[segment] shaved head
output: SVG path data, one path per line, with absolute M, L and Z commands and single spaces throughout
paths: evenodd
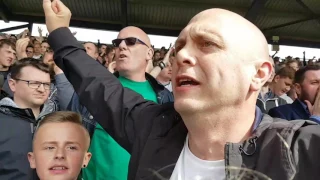
M 145 72 L 150 60 L 152 62 L 153 52 L 154 52 L 151 46 L 150 40 L 148 36 L 144 31 L 137 27 L 130 26 L 125 28 L 120 31 L 117 37 L 118 41 L 120 38 L 121 42 L 115 49 L 115 53 L 116 67 L 120 75 L 129 79 L 137 81 L 145 81 Z M 128 43 L 124 40 L 127 38 L 138 38 L 134 43 Z
M 150 39 L 146 33 L 141 29 L 137 27 L 131 26 L 127 26 L 129 27 L 124 28 L 119 32 L 118 37 L 119 38 L 121 38 L 134 37 L 139 39 L 146 43 L 150 48 L 151 46 Z
M 228 45 L 232 44 L 238 47 L 234 50 L 241 56 L 245 58 L 240 60 L 254 61 L 263 59 L 264 60 L 268 60 L 269 56 L 268 44 L 265 37 L 261 31 L 253 24 L 241 16 L 237 14 L 227 10 L 221 9 L 210 9 L 201 12 L 195 16 L 190 20 L 189 25 L 195 22 L 199 23 L 199 26 L 193 27 L 193 30 L 214 31 L 211 29 L 215 29 L 215 34 L 219 34 L 219 36 L 223 38 L 224 45 L 228 46 Z M 201 26 L 200 22 L 205 22 Z M 218 26 L 220 28 L 214 28 Z M 206 22 L 209 24 L 205 24 Z M 247 53 L 250 52 L 250 54 Z
M 182 30 L 175 44 L 176 54 L 175 62 L 172 65 L 172 75 L 173 91 L 175 98 L 175 108 L 181 114 L 186 114 L 186 117 L 198 112 L 213 112 L 225 108 L 234 108 L 241 109 L 240 106 L 250 106 L 255 103 L 260 90 L 265 83 L 269 79 L 272 72 L 272 65 L 269 60 L 269 53 L 267 41 L 262 32 L 253 24 L 236 13 L 221 9 L 210 9 L 201 12 L 191 19 L 187 26 Z M 199 82 L 198 88 L 186 93 L 180 89 L 179 85 L 175 79 L 186 75 Z M 212 98 L 215 101 L 207 101 Z M 202 83 L 207 86 L 201 86 Z

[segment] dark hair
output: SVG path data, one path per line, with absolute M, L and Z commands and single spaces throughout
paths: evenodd
M 27 48 L 33 48 L 34 50 L 34 47 L 32 45 L 28 45 Z
M 108 48 L 107 44 L 105 44 L 101 43 L 99 46 L 100 49 L 102 46 L 106 46 Z
M 15 44 L 9 39 L 1 39 L 0 42 L 0 48 L 1 48 L 5 45 L 11 46 L 10 47 L 14 50 L 16 50 Z
M 295 76 L 295 70 L 293 68 L 289 67 L 284 67 L 282 68 L 276 72 L 276 76 L 280 76 L 280 78 L 288 78 L 293 80 Z
M 51 71 L 48 65 L 47 65 L 43 62 L 40 60 L 39 60 L 32 58 L 23 58 L 15 63 L 11 68 L 11 78 L 14 79 L 18 79 L 20 75 L 21 71 L 22 68 L 30 66 L 31 67 L 33 67 L 46 73 L 51 74 Z
M 308 71 L 315 71 L 320 70 L 320 66 L 318 65 L 308 65 L 304 67 L 299 69 L 295 74 L 295 77 L 294 82 L 297 83 L 301 84 L 304 80 L 305 76 L 305 73 Z
M 154 52 L 154 56 L 156 53 L 160 53 L 160 51 L 158 50 Z
M 14 37 L 17 41 L 17 37 L 16 36 L 12 34 L 11 36 L 10 34 L 10 37 Z
M 44 39 L 41 43 L 41 44 L 44 43 L 50 44 L 45 40 Z
M 106 56 L 107 55 L 112 52 L 115 48 L 112 46 L 108 47 L 110 46 L 107 46 L 106 52 Z

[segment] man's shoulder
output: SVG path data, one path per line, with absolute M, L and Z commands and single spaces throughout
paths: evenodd
M 264 115 L 261 125 L 259 125 L 258 131 L 262 132 L 267 131 L 272 132 L 276 132 L 279 134 L 278 135 L 290 137 L 292 138 L 295 133 L 301 134 L 304 136 L 312 134 L 314 134 L 320 137 L 320 125 L 315 122 L 308 120 L 303 120 L 301 119 L 288 121 L 280 118 L 274 118 L 268 115 Z

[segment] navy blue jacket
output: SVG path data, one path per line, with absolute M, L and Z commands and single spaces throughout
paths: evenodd
M 288 104 L 277 107 L 270 110 L 268 114 L 273 117 L 278 118 L 289 120 L 295 120 L 302 119 L 316 121 L 314 122 L 320 123 L 320 117 L 315 116 L 311 116 L 311 115 L 306 105 L 299 100 L 297 98 L 292 104 Z

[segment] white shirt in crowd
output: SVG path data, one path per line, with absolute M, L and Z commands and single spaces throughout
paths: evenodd
M 32 57 L 35 59 L 39 59 L 43 56 L 41 54 L 37 56 L 35 55 Z
M 187 136 L 185 144 L 177 162 L 172 175 L 171 176 L 170 180 L 223 180 L 226 178 L 225 169 L 225 162 L 224 160 L 214 161 L 209 161 L 200 159 L 193 155 L 188 146 L 188 136 Z
M 288 104 L 292 104 L 293 102 L 293 101 L 287 94 L 283 94 L 284 95 L 280 96 L 282 99 L 283 97 L 284 101 L 285 99 Z
M 168 84 L 164 85 L 166 89 L 167 88 L 171 93 L 172 91 L 172 85 L 171 80 Z

